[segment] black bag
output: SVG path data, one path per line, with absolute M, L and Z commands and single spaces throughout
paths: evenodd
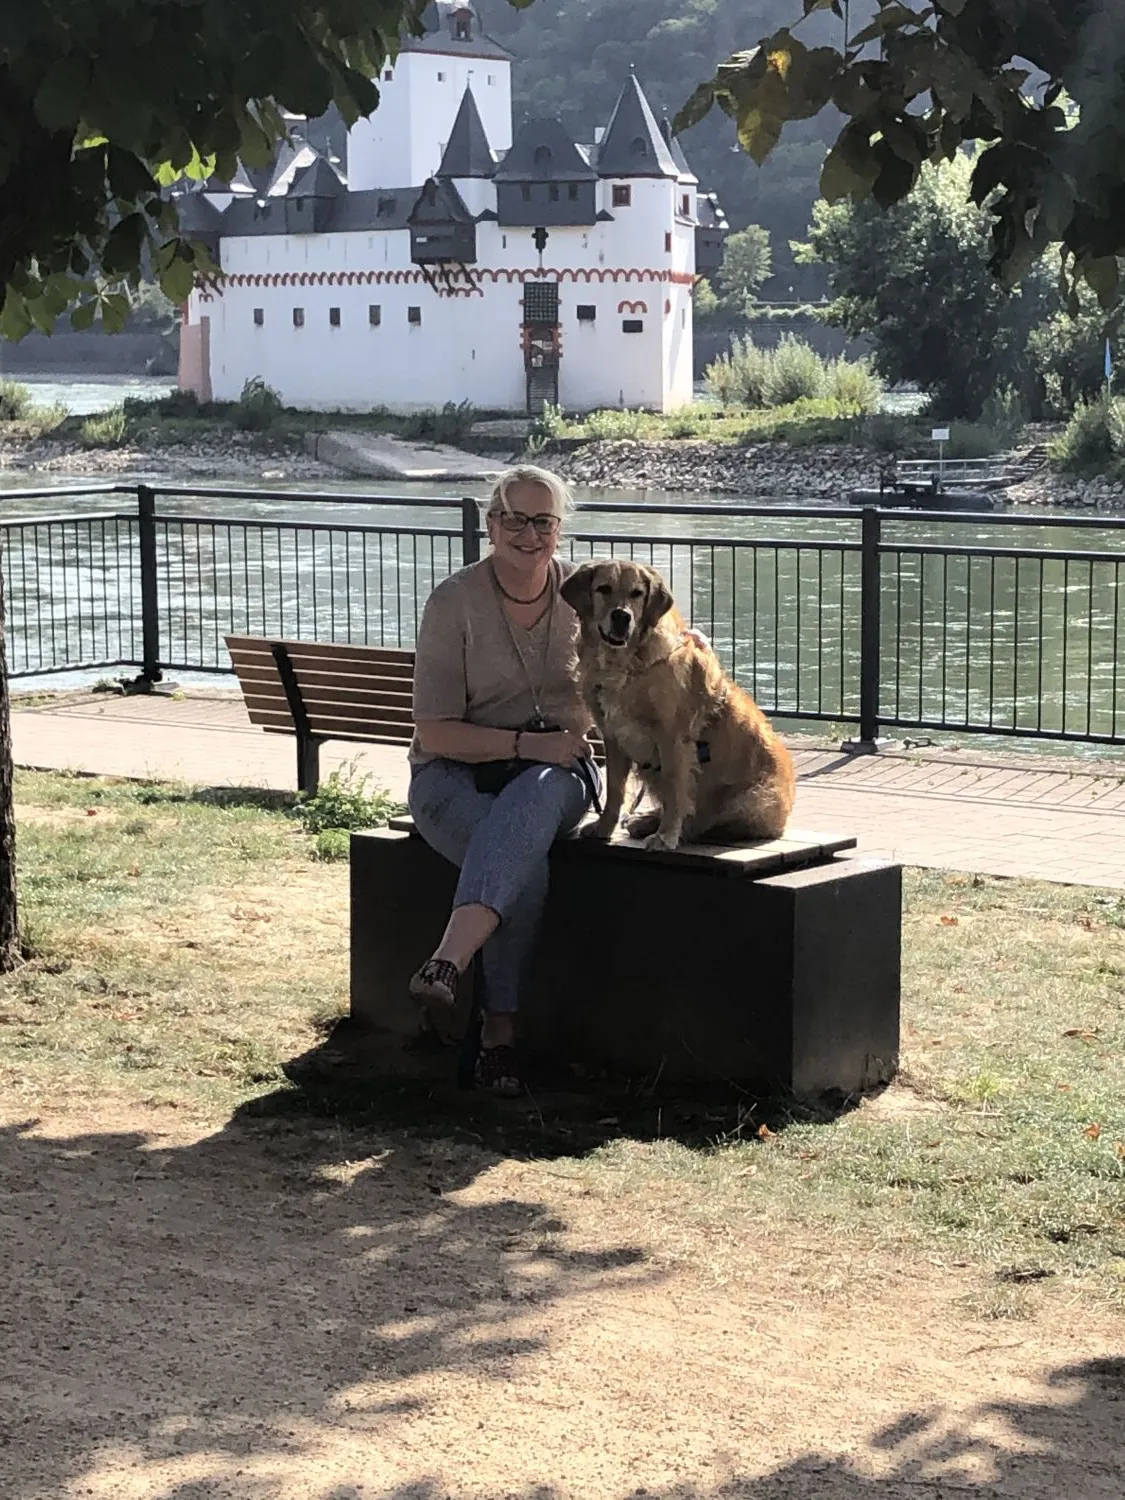
M 532 768 L 534 762 L 516 759 L 505 759 L 478 763 L 473 768 L 476 789 L 480 794 L 497 795 L 522 773 Z

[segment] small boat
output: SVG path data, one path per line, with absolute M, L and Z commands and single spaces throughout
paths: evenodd
M 891 487 L 852 490 L 847 496 L 848 502 L 855 505 L 928 511 L 990 512 L 995 509 L 994 495 L 981 490 L 940 488 L 936 483 L 921 484 L 899 481 Z

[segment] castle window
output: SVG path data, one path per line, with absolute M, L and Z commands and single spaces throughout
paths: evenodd
M 521 193 L 522 201 L 529 202 L 532 196 L 530 184 L 523 184 L 521 187 Z
M 631 206 L 631 185 L 615 184 L 612 189 L 612 206 L 616 208 Z
M 550 163 L 552 156 L 550 148 L 545 145 L 539 145 L 534 152 L 534 160 L 537 165 L 544 165 Z
M 494 86 L 496 81 L 495 74 L 487 74 L 487 86 Z
M 683 194 L 681 201 L 681 213 L 683 217 L 690 217 L 690 194 Z
M 304 308 L 297 307 L 293 309 L 292 319 L 294 328 L 301 328 L 304 326 L 305 318 Z
M 264 309 L 256 307 L 253 311 L 253 322 L 256 327 L 260 327 L 264 326 Z
M 457 12 L 454 17 L 454 36 L 456 40 L 467 41 L 472 39 L 472 19 L 471 12 L 464 10 Z
M 672 248 L 673 238 L 671 232 L 666 232 L 664 238 L 664 244 L 665 252 L 671 252 Z
M 341 309 L 338 307 L 333 307 L 329 309 L 329 322 L 331 327 L 338 328 L 341 326 Z
M 373 304 L 369 306 L 369 325 L 372 327 L 378 327 L 381 323 L 381 305 Z
M 395 213 L 397 204 L 397 200 L 395 196 L 381 196 L 378 200 L 377 213 L 377 217 L 389 216 Z
M 437 72 L 437 80 L 440 84 L 446 80 L 446 74 L 442 71 Z
M 592 322 L 596 321 L 596 306 L 592 305 L 578 305 L 576 310 L 578 322 Z
M 579 183 L 572 182 L 568 186 L 568 199 L 573 202 L 578 201 L 579 197 Z
M 384 81 L 393 81 L 393 68 L 386 68 L 383 75 Z
M 622 332 L 626 334 L 639 334 L 643 332 L 643 320 L 639 319 L 624 319 L 622 322 Z
M 422 321 L 421 310 L 420 306 L 409 306 L 407 310 L 407 319 L 409 325 L 420 326 Z
M 648 145 L 646 141 L 643 137 L 635 137 L 631 143 L 630 152 L 635 156 L 642 157 L 646 155 L 648 150 Z
M 553 202 L 558 202 L 560 197 L 558 184 L 554 183 L 550 183 L 548 192 L 549 200 Z

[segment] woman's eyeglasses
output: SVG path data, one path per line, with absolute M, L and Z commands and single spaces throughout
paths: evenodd
M 532 516 L 516 511 L 501 511 L 493 513 L 504 531 L 514 535 L 521 533 L 530 525 L 539 536 L 552 536 L 558 531 L 560 524 L 560 516 L 550 513 L 543 513 Z

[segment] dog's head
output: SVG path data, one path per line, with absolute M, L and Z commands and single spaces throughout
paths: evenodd
M 563 582 L 560 594 L 578 614 L 585 630 L 597 634 L 608 646 L 620 648 L 639 640 L 654 628 L 674 604 L 671 593 L 659 575 L 649 567 L 629 561 L 610 560 L 584 563 Z

